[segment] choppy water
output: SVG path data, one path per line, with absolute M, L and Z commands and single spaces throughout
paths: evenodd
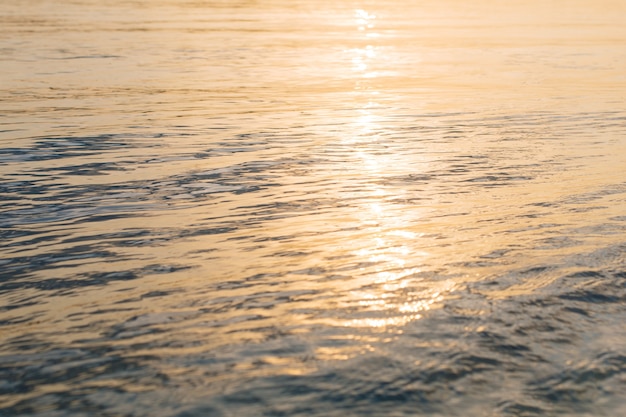
M 497 2 L 373 0 L 175 1 L 16 0 L 4 2 L 0 10 L 0 238 L 0 416 L 488 416 L 625 415 L 626 406 L 626 5 L 608 0 Z

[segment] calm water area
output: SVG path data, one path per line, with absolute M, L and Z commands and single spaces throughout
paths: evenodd
M 626 2 L 609 0 L 499 1 L 423 0 L 5 0 L 0 7 L 0 416 L 213 417 L 344 416 L 626 416 Z

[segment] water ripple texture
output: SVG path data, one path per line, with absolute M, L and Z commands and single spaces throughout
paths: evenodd
M 0 416 L 239 416 L 617 416 L 626 414 L 626 102 L 625 5 L 609 0 L 497 2 L 423 1 L 173 1 L 20 0 L 4 4 L 0 13 L 0 239 Z

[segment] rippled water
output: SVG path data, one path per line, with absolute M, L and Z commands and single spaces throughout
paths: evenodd
M 0 9 L 0 225 L 0 416 L 481 416 L 624 415 L 626 404 L 626 5 L 608 0 L 498 2 L 344 0 L 182 1 L 14 0 Z

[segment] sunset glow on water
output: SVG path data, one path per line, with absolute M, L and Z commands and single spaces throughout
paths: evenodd
M 175 1 L 15 0 L 0 9 L 0 237 L 0 416 L 620 416 L 626 411 L 626 4 L 616 1 L 378 1 Z

